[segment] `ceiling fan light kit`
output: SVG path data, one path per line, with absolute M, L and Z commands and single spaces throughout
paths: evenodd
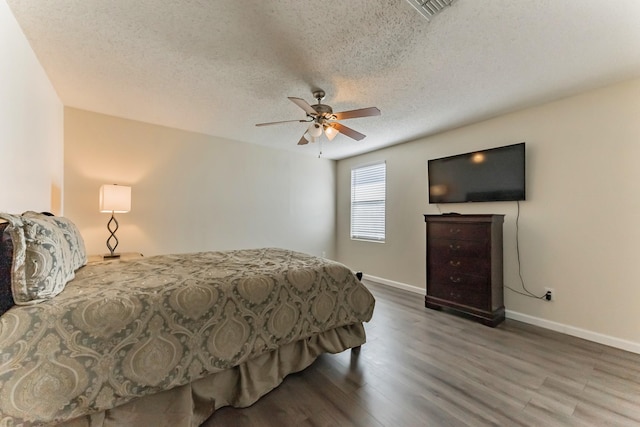
M 381 114 L 380 110 L 376 107 L 371 107 L 334 113 L 332 107 L 321 102 L 325 97 L 325 92 L 322 90 L 314 90 L 313 95 L 318 103 L 311 105 L 301 98 L 293 97 L 287 98 L 304 110 L 307 116 L 306 120 L 288 120 L 284 121 L 260 123 L 255 126 L 266 126 L 285 123 L 296 122 L 306 122 L 310 123 L 307 130 L 299 140 L 298 145 L 304 145 L 310 142 L 314 142 L 324 134 L 330 142 L 340 133 L 355 140 L 359 141 L 365 138 L 365 135 L 339 123 L 337 120 L 342 120 L 354 118 L 376 116 Z
M 312 122 L 314 123 L 311 123 L 308 129 L 308 134 L 313 137 L 317 138 L 321 136 L 323 131 L 323 126 L 316 122 Z
M 410 4 L 421 14 L 429 21 L 436 15 L 440 13 L 445 8 L 450 6 L 457 0 L 406 0 Z
M 331 141 L 336 137 L 339 132 L 333 127 L 329 125 L 325 125 L 325 127 L 324 131 L 326 136 L 329 141 Z

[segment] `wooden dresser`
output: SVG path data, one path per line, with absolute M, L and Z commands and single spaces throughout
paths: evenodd
M 486 325 L 495 326 L 504 320 L 505 314 L 503 295 L 503 243 L 502 225 L 504 221 L 504 215 L 424 215 L 426 224 L 426 268 L 427 276 L 425 306 L 433 309 L 450 308 L 469 315 Z

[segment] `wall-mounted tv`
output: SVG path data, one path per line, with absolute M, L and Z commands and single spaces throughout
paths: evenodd
M 525 142 L 517 144 L 472 152 L 428 161 L 429 203 L 453 203 L 525 200 Z

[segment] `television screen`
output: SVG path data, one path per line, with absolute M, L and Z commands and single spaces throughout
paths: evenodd
M 517 144 L 462 154 L 428 161 L 429 197 L 429 203 L 452 203 L 525 200 L 525 142 Z

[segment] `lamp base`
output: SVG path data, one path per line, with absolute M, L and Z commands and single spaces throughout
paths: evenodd
M 110 235 L 106 242 L 107 247 L 109 250 L 109 254 L 104 257 L 106 259 L 113 258 L 117 258 L 121 255 L 114 253 L 117 247 L 119 242 L 115 234 L 119 227 L 118 221 L 115 218 L 113 212 L 107 226 Z M 112 246 L 112 239 L 116 243 Z
M 109 254 L 103 255 L 103 259 L 107 260 L 108 259 L 115 259 L 120 258 L 121 255 L 119 254 L 115 254 L 115 253 L 113 254 Z

